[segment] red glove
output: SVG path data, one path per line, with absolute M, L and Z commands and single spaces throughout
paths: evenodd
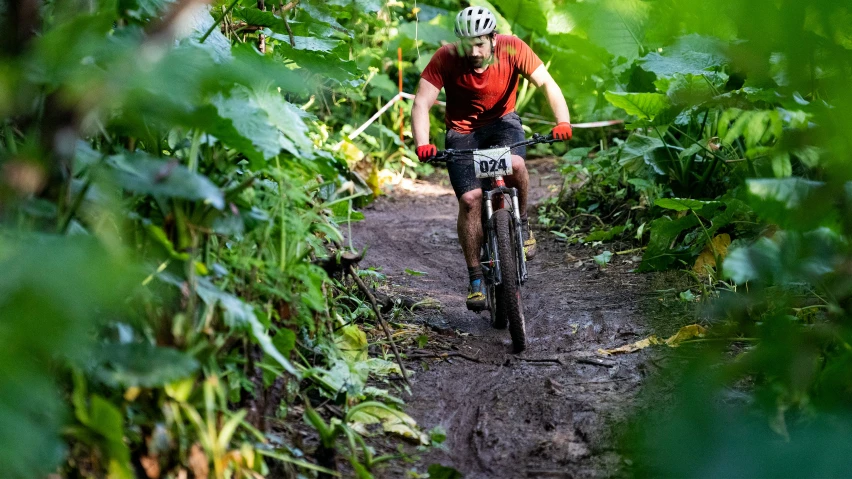
M 552 133 L 553 138 L 555 139 L 567 141 L 572 138 L 572 129 L 570 123 L 566 122 L 559 123 L 553 128 Z
M 437 155 L 437 147 L 431 143 L 426 145 L 421 145 L 416 148 L 416 154 L 418 158 L 421 162 L 427 162 L 431 159 Z

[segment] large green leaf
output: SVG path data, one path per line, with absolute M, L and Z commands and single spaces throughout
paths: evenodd
M 231 44 L 227 37 L 224 36 L 219 28 L 214 28 L 210 30 L 215 21 L 211 13 L 212 6 L 206 5 L 198 5 L 187 13 L 192 16 L 188 23 L 191 27 L 188 37 L 198 42 L 207 33 L 207 37 L 201 45 L 205 48 L 209 50 L 218 63 L 224 63 L 232 59 L 231 48 Z
M 66 446 L 62 437 L 67 411 L 62 402 L 63 393 L 56 387 L 59 381 L 57 364 L 84 360 L 93 344 L 91 333 L 102 318 L 109 317 L 124 307 L 128 292 L 143 279 L 90 236 L 76 236 L 66 237 L 29 235 L 15 238 L 9 230 L 0 236 L 0 323 L 0 419 L 0 468 L 4 477 L 15 478 L 45 477 L 58 468 L 63 458 Z
M 275 89 L 280 88 L 284 92 L 289 92 L 299 94 L 307 94 L 311 92 L 305 76 L 276 60 L 272 56 L 259 54 L 251 44 L 243 44 L 232 47 L 234 58 L 228 70 L 216 69 L 212 71 L 222 73 L 227 73 L 231 76 L 224 78 L 220 78 L 220 82 L 224 80 L 229 80 L 252 89 Z M 313 73 L 322 73 L 322 71 L 316 71 Z
M 760 217 L 766 221 L 777 224 L 786 229 L 807 230 L 821 226 L 829 226 L 834 224 L 836 220 L 836 214 L 832 212 L 832 202 L 835 196 L 823 183 L 796 177 L 776 179 L 752 179 L 745 181 L 749 196 L 748 203 Z
M 671 77 L 677 74 L 687 74 L 700 75 L 708 73 L 707 69 L 717 66 L 711 55 L 706 54 L 699 52 L 686 52 L 674 57 L 653 52 L 642 58 L 639 62 L 640 66 L 645 70 L 654 73 L 663 78 Z
M 759 279 L 771 279 L 780 268 L 781 262 L 779 257 L 780 249 L 777 243 L 767 238 L 760 238 L 753 246 L 734 248 L 729 250 L 723 264 L 723 274 L 725 278 L 733 280 L 736 284 L 740 284 Z
M 747 148 L 746 155 L 753 158 L 752 151 L 759 151 L 757 147 L 774 144 L 776 140 L 781 137 L 784 126 L 778 110 L 754 110 L 746 111 L 733 108 L 725 111 L 719 119 L 718 133 L 724 144 L 732 144 L 742 137 Z
M 506 20 L 513 26 L 517 24 L 528 30 L 543 34 L 547 32 L 548 20 L 548 15 L 553 8 L 553 4 L 551 0 L 503 0 L 496 4 L 499 11 Z
M 101 443 L 109 465 L 110 477 L 118 479 L 130 479 L 134 477 L 130 461 L 130 451 L 124 440 L 124 417 L 120 409 L 99 395 L 93 395 L 90 399 L 90 408 L 85 425 L 102 436 Z
M 591 42 L 603 48 L 616 57 L 622 57 L 628 60 L 627 65 L 637 58 L 643 50 L 645 23 L 649 17 L 650 5 L 639 0 L 598 0 L 563 4 L 556 8 L 549 24 L 552 33 L 584 33 Z
M 667 173 L 654 162 L 648 160 L 655 150 L 665 147 L 665 143 L 657 137 L 653 137 L 636 134 L 632 134 L 627 141 L 621 144 L 621 153 L 619 157 L 619 164 L 627 171 L 635 173 L 641 170 L 646 164 L 652 168 L 656 174 L 662 175 Z
M 250 90 L 244 87 L 236 87 L 227 98 L 221 95 L 214 98 L 213 102 L 222 118 L 229 120 L 230 125 L 221 125 L 218 131 L 214 131 L 218 138 L 230 146 L 239 149 L 250 158 L 267 160 L 277 156 L 283 148 L 300 157 L 312 158 L 313 145 L 307 136 L 307 127 L 303 120 L 304 112 L 285 101 L 279 92 L 267 90 Z
M 297 31 L 295 25 L 293 28 L 293 33 L 308 36 L 331 37 L 341 33 L 351 38 L 353 34 L 337 21 L 334 14 L 339 12 L 320 2 L 302 2 L 296 13 L 296 20 L 302 24 L 302 31 Z M 292 27 L 294 22 L 290 22 Z
M 117 184 L 128 191 L 168 198 L 178 198 L 201 201 L 221 210 L 224 206 L 224 197 L 222 191 L 203 175 L 191 172 L 184 166 L 177 163 L 177 159 L 169 161 L 155 159 L 141 152 L 113 156 L 109 158 L 107 162 L 111 167 L 108 174 Z
M 214 131 L 217 137 L 228 145 L 237 149 L 250 158 L 267 160 L 278 155 L 282 149 L 281 134 L 276 128 L 269 124 L 267 113 L 258 106 L 247 89 L 241 88 L 235 88 L 228 97 L 220 94 L 213 98 L 211 102 L 216 108 L 220 117 L 229 121 L 233 129 L 238 134 L 223 136 L 220 132 Z
M 106 344 L 101 346 L 96 353 L 99 365 L 94 373 L 102 380 L 111 386 L 134 387 L 158 387 L 190 376 L 198 369 L 199 365 L 195 359 L 180 351 L 170 348 L 160 347 L 147 343 L 127 343 L 123 344 Z
M 380 0 L 328 0 L 327 4 L 346 8 L 354 6 L 361 12 L 366 13 L 374 13 L 378 11 L 382 8 L 383 4 Z
M 286 101 L 280 93 L 268 90 L 253 91 L 253 97 L 259 107 L 268 115 L 269 123 L 278 129 L 281 136 L 278 141 L 284 149 L 305 158 L 312 158 L 314 147 L 308 135 L 308 127 L 304 120 L 314 117 Z
M 628 114 L 637 116 L 641 119 L 647 119 L 651 120 L 658 114 L 669 108 L 669 103 L 668 99 L 665 95 L 657 93 L 633 93 L 608 91 L 603 95 L 612 105 L 625 110 Z
M 311 37 L 295 36 L 293 38 L 294 48 L 298 50 L 303 50 L 323 52 L 329 52 L 342 43 L 341 41 L 332 39 Z
M 650 240 L 638 270 L 642 272 L 663 270 L 667 268 L 678 259 L 684 259 L 690 256 L 690 249 L 682 246 L 671 247 L 673 243 L 683 231 L 698 226 L 698 219 L 693 215 L 688 215 L 674 220 L 667 217 L 658 218 L 649 224 L 650 232 Z
M 281 31 L 286 31 L 283 21 L 278 15 L 268 11 L 262 11 L 257 8 L 252 6 L 253 7 L 235 8 L 232 12 L 235 18 L 244 22 L 248 25 L 263 27 L 267 27 Z
M 448 466 L 444 466 L 440 464 L 431 464 L 427 470 L 430 479 L 461 479 L 464 477 L 461 472 L 453 468 Z
M 642 157 L 653 150 L 664 147 L 665 143 L 657 137 L 648 136 L 637 134 L 632 134 L 622 146 L 622 159 L 631 159 L 637 157 Z
M 235 296 L 219 289 L 206 278 L 200 278 L 198 282 L 197 293 L 209 308 L 221 308 L 226 325 L 233 329 L 246 331 L 250 333 L 263 350 L 267 354 L 288 372 L 297 377 L 301 375 L 292 364 L 275 346 L 265 327 L 256 316 L 254 310 L 251 306 Z M 163 279 L 171 283 L 180 285 L 182 283 L 165 275 L 159 275 Z
M 796 177 L 791 178 L 775 179 L 750 179 L 746 181 L 749 194 L 755 199 L 768 203 L 774 203 L 788 210 L 797 208 L 801 206 L 808 195 L 809 195 L 817 188 L 823 185 L 823 183 Z
M 708 74 L 712 70 L 725 65 L 728 61 L 723 52 L 724 46 L 716 39 L 694 35 L 690 35 L 679 39 L 673 46 L 663 49 L 662 53 L 652 52 L 639 60 L 639 64 L 644 70 L 655 73 L 659 78 L 668 78 L 680 74 L 703 75 Z
M 845 247 L 844 241 L 840 236 L 825 228 L 821 228 L 805 233 L 787 231 L 777 234 L 773 239 L 762 237 L 751 245 L 730 250 L 723 264 L 723 275 L 740 285 L 748 281 L 757 281 L 767 284 L 786 284 L 807 282 L 818 283 L 827 275 L 837 270 L 838 253 Z
M 659 198 L 654 203 L 656 206 L 677 211 L 699 210 L 707 205 L 719 205 L 719 202 L 704 201 L 686 198 Z
M 332 362 L 330 367 L 326 370 L 320 370 L 317 374 L 326 389 L 325 391 L 332 397 L 337 396 L 341 391 L 345 391 L 352 395 L 356 395 L 361 393 L 369 377 L 369 367 L 364 361 L 349 361 L 342 358 L 336 358 Z
M 674 105 L 698 105 L 713 98 L 723 89 L 724 85 L 728 78 L 727 74 L 714 72 L 708 72 L 703 74 L 677 74 L 668 78 L 663 78 L 655 82 L 655 86 L 662 92 L 666 94 Z
M 122 0 L 122 8 L 127 11 L 128 16 L 140 20 L 151 20 L 161 15 L 166 8 L 174 2 L 174 0 Z
M 346 82 L 351 86 L 357 86 L 361 82 L 354 80 L 362 74 L 354 61 L 344 61 L 332 53 L 326 53 L 309 50 L 300 50 L 292 47 L 289 42 L 289 38 L 285 35 L 276 34 L 267 30 L 270 36 L 281 42 L 275 49 L 274 54 L 277 58 L 288 63 L 293 62 L 301 68 L 311 72 L 322 72 L 323 79 L 330 79 L 340 83 Z
M 399 33 L 409 39 L 422 41 L 423 43 L 437 47 L 441 46 L 444 42 L 451 42 L 455 40 L 455 36 L 453 31 L 441 24 L 439 16 L 429 22 L 413 23 L 415 22 L 406 23 L 400 26 Z

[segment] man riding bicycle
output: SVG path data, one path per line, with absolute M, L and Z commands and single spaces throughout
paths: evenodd
M 412 112 L 412 125 L 418 159 L 426 162 L 437 154 L 437 147 L 429 142 L 429 111 L 443 87 L 446 93 L 446 149 L 473 149 L 503 146 L 524 140 L 520 117 L 514 112 L 520 74 L 545 93 L 557 123 L 552 132 L 554 139 L 569 140 L 572 135 L 569 110 L 561 91 L 541 61 L 525 42 L 515 36 L 496 34 L 496 17 L 488 9 L 476 6 L 465 8 L 456 17 L 455 32 L 460 42 L 440 47 L 422 73 Z M 464 164 L 448 163 L 448 170 L 452 186 L 459 202 L 458 235 L 468 269 L 470 281 L 467 308 L 476 311 L 484 309 L 486 302 L 486 288 L 479 257 L 483 234 L 481 220 L 482 189 L 473 169 Z M 526 259 L 532 260 L 536 252 L 535 240 L 529 227 L 527 212 L 528 172 L 524 163 L 526 148 L 520 147 L 512 150 L 512 175 L 504 178 L 508 186 L 517 188 Z

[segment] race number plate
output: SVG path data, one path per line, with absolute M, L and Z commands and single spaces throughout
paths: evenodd
M 474 160 L 474 166 L 477 178 L 486 178 L 500 176 L 508 176 L 512 174 L 512 164 L 510 148 L 493 148 L 495 149 L 478 150 L 473 154 Z

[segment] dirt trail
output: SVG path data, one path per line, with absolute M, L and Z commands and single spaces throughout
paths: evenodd
M 437 299 L 442 308 L 417 312 L 417 319 L 438 328 L 457 332 L 446 339 L 456 351 L 477 358 L 481 363 L 454 357 L 449 361 L 429 360 L 426 371 L 419 360 L 408 364 L 414 374 L 407 410 L 425 431 L 440 424 L 447 432 L 446 450 L 434 450 L 422 456 L 418 469 L 422 473 L 431 462 L 453 466 L 471 478 L 566 477 L 611 477 L 624 470 L 624 462 L 614 450 L 610 424 L 625 414 L 642 377 L 639 359 L 636 354 L 601 360 L 595 352 L 598 348 L 611 348 L 636 340 L 643 332 L 639 295 L 647 287 L 645 277 L 627 272 L 633 267 L 618 256 L 606 270 L 596 266 L 587 247 L 567 247 L 539 231 L 539 253 L 530 266 L 530 278 L 523 293 L 529 349 L 520 355 L 512 355 L 508 331 L 491 329 L 486 314 L 474 315 L 463 307 L 467 276 L 455 229 L 457 204 L 450 188 L 437 183 L 417 181 L 395 190 L 365 211 L 366 220 L 352 229 L 355 248 L 370 247 L 362 267 L 380 266 L 396 290 L 415 297 Z M 531 203 L 547 196 L 550 185 L 559 180 L 549 160 L 532 161 L 530 167 L 539 171 L 532 175 Z M 403 273 L 406 268 L 427 273 L 421 277 Z M 402 477 L 402 470 L 384 472 L 387 477 Z

